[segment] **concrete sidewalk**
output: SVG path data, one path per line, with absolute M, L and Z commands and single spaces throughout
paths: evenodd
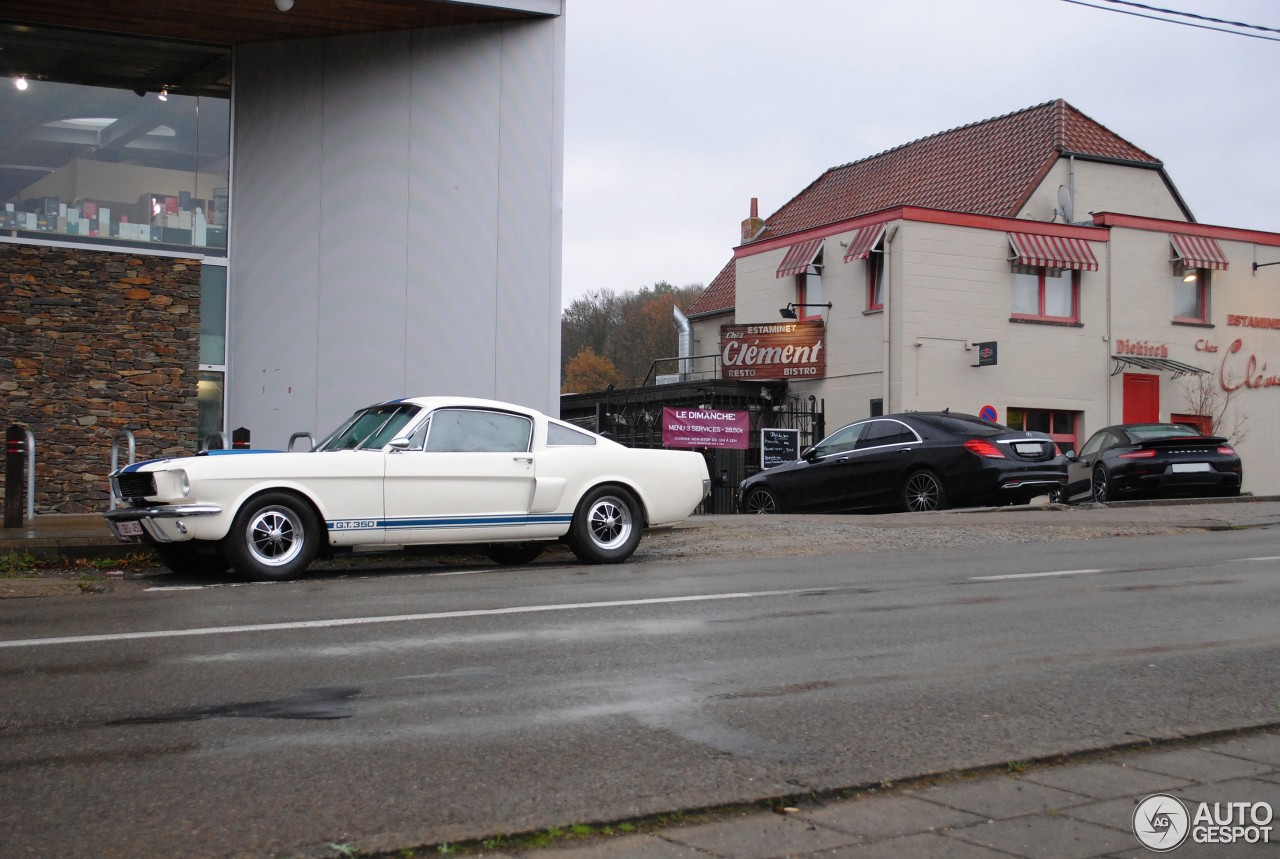
M 1280 732 L 1273 729 L 1077 757 L 1067 761 L 1011 765 L 1011 772 L 958 773 L 860 792 L 850 798 L 809 801 L 792 807 L 707 814 L 707 820 L 649 829 L 640 833 L 597 838 L 588 843 L 560 842 L 544 849 L 478 848 L 473 856 L 550 859 L 783 859 L 891 859 L 1133 859 L 1152 855 L 1134 832 L 1135 809 L 1148 796 L 1165 793 L 1181 802 L 1186 814 L 1179 820 L 1173 801 L 1156 800 L 1158 809 L 1175 811 L 1164 849 L 1189 830 L 1190 834 L 1172 856 L 1247 858 L 1280 855 L 1280 820 L 1269 822 L 1271 842 L 1198 843 L 1205 829 L 1193 826 L 1199 803 L 1268 803 L 1270 809 L 1280 809 Z M 1159 839 L 1143 814 L 1138 824 L 1153 841 Z M 1259 830 L 1242 834 L 1259 840 Z

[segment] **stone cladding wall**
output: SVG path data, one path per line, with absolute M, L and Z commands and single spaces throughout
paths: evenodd
M 200 285 L 200 261 L 66 248 L 0 244 L 0 421 L 5 429 L 17 423 L 31 430 L 36 440 L 36 514 L 100 512 L 108 510 L 112 438 L 124 428 L 135 433 L 138 460 L 196 452 Z M 121 441 L 119 462 L 126 463 L 127 444 Z

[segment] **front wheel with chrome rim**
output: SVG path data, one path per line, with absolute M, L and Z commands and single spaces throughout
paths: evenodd
M 633 494 L 625 488 L 605 485 L 594 488 L 585 495 L 577 506 L 567 539 L 569 547 L 578 558 L 589 563 L 618 563 L 630 557 L 638 546 L 643 530 L 643 515 Z
M 749 491 L 743 506 L 746 514 L 776 514 L 781 512 L 781 507 L 774 492 L 764 487 L 757 487 Z
M 318 520 L 307 503 L 292 494 L 274 491 L 250 500 L 239 512 L 225 541 L 226 555 L 238 572 L 247 578 L 260 581 L 278 581 L 294 578 L 302 574 L 315 557 L 320 539 Z

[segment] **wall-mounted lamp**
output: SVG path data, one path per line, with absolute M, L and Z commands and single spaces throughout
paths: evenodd
M 1271 262 L 1262 263 L 1252 262 L 1252 270 L 1255 274 L 1260 267 L 1275 265 L 1280 265 L 1280 261 Z
M 829 302 L 824 304 L 806 303 L 788 303 L 785 308 L 779 308 L 780 316 L 785 319 L 796 319 L 797 315 L 796 308 L 803 307 L 823 307 L 831 309 L 833 305 Z
M 282 12 L 287 12 L 291 10 L 294 4 L 294 0 L 275 0 L 275 5 L 278 10 Z
M 167 86 L 161 89 L 158 95 L 158 99 L 161 101 L 167 101 L 168 95 Z
M 1197 270 L 1191 269 L 1185 272 L 1182 279 L 1183 283 L 1191 283 L 1197 281 Z
M 20 91 L 25 91 L 28 87 L 28 83 L 26 75 L 21 75 L 14 79 L 14 86 Z

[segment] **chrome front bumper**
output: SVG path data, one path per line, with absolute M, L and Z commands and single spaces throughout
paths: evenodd
M 190 504 L 186 505 L 164 505 L 151 507 L 119 508 L 104 514 L 114 535 L 123 542 L 142 542 L 144 533 L 157 543 L 175 542 L 174 537 L 159 526 L 156 520 L 174 520 L 174 527 L 183 534 L 186 530 L 180 519 L 193 517 L 217 515 L 223 513 L 220 506 L 208 504 Z

